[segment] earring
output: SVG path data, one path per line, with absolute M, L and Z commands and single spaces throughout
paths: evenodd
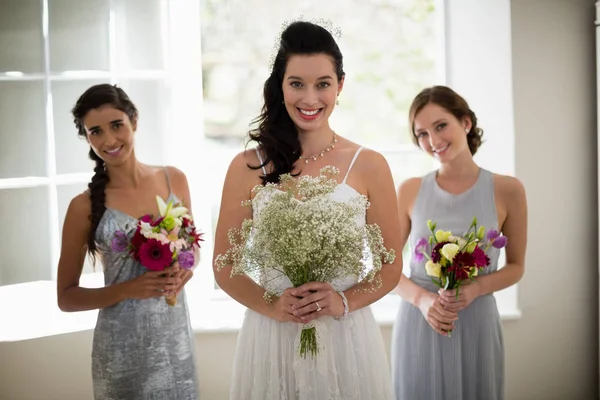
M 284 100 L 282 100 L 282 104 L 285 104 Z
M 469 129 L 465 129 L 465 133 L 469 134 L 467 133 L 469 133 Z
M 336 105 L 339 105 L 339 100 L 336 100 Z

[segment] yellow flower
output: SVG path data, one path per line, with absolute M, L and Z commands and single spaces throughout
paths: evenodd
M 425 267 L 427 275 L 437 277 L 441 277 L 441 265 L 438 263 L 434 263 L 433 261 L 429 260 L 425 265 Z
M 445 245 L 444 245 L 441 250 L 441 254 L 447 259 L 451 262 L 460 249 L 458 245 L 453 243 L 449 243 Z
M 447 231 L 437 230 L 435 233 L 435 237 L 438 243 L 439 242 L 447 242 L 452 235 L 453 234 L 449 231 Z
M 474 241 L 468 245 L 466 249 L 466 252 L 469 253 L 473 253 L 477 245 L 477 243 L 478 242 Z
M 471 267 L 472 275 L 473 276 L 477 276 L 478 274 L 478 268 L 476 267 Z

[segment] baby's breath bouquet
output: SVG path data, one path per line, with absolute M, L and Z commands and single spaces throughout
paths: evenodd
M 279 184 L 260 185 L 254 188 L 256 194 L 253 200 L 244 202 L 244 206 L 252 206 L 256 212 L 253 220 L 246 219 L 240 229 L 231 229 L 228 234 L 231 246 L 226 253 L 216 256 L 217 269 L 232 266 L 231 276 L 247 274 L 262 277 L 266 289 L 265 300 L 269 301 L 281 293 L 272 293 L 263 278 L 278 275 L 285 275 L 295 287 L 311 282 L 331 282 L 336 279 L 352 276 L 363 282 L 368 282 L 367 288 L 378 289 L 381 285 L 378 273 L 384 263 L 393 263 L 396 251 L 385 249 L 379 225 L 358 223 L 370 205 L 365 195 L 355 195 L 348 201 L 335 201 L 330 196 L 338 185 L 335 177 L 340 173 L 337 168 L 329 166 L 322 169 L 317 177 L 303 176 L 297 179 L 288 174 L 281 175 Z M 313 356 L 318 352 L 316 329 L 310 322 L 302 328 L 299 353 L 304 357 L 310 352 Z

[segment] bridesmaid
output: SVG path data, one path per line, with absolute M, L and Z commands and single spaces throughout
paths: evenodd
M 157 167 L 143 164 L 135 158 L 134 142 L 139 112 L 122 89 L 108 84 L 94 85 L 81 95 L 72 111 L 78 134 L 90 144 L 89 157 L 97 163 L 88 190 L 72 199 L 65 218 L 57 284 L 58 304 L 61 310 L 69 312 L 99 309 L 97 324 L 94 331 L 92 358 L 93 391 L 95 400 L 195 400 L 199 398 L 197 376 L 194 358 L 194 340 L 183 286 L 192 276 L 192 271 L 173 267 L 166 271 L 149 272 L 139 263 L 111 250 L 111 241 L 117 229 L 132 235 L 139 217 L 146 214 L 158 215 L 156 195 L 184 203 L 189 209 L 191 202 L 186 176 L 174 167 Z M 86 252 L 94 259 L 99 255 L 104 268 L 105 288 L 93 289 L 79 287 L 79 281 Z M 170 307 L 162 296 L 166 294 L 179 294 L 176 306 Z
M 512 177 L 495 174 L 480 167 L 474 162 L 473 157 L 481 143 L 482 130 L 477 126 L 477 118 L 464 99 L 448 87 L 436 86 L 422 90 L 413 101 L 410 111 L 410 124 L 413 140 L 422 150 L 440 162 L 440 169 L 419 178 L 409 179 L 401 184 L 398 190 L 398 204 L 401 221 L 403 243 L 410 236 L 411 251 L 420 237 L 428 237 L 427 219 L 436 220 L 438 229 L 460 233 L 466 232 L 474 216 L 487 229 L 496 228 L 507 237 L 506 264 L 498 271 L 499 250 L 493 248 L 488 253 L 492 263 L 478 274 L 474 282 L 466 281 L 457 300 L 454 290 L 439 290 L 426 274 L 423 262 L 418 262 L 413 258 L 410 263 L 410 279 L 403 276 L 396 290 L 403 299 L 395 323 L 392 342 L 392 374 L 396 399 L 460 400 L 500 400 L 504 398 L 504 350 L 500 318 L 493 293 L 517 283 L 523 275 L 527 236 L 527 209 L 525 191 L 520 181 Z M 453 330 L 451 338 L 446 336 L 449 329 Z

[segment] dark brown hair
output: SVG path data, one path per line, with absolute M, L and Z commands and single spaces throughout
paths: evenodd
M 482 143 L 483 130 L 477 126 L 477 118 L 475 114 L 469 107 L 465 99 L 448 87 L 444 86 L 433 86 L 422 90 L 414 99 L 411 105 L 409 115 L 409 124 L 413 141 L 418 147 L 418 139 L 414 131 L 414 121 L 418 113 L 428 104 L 433 103 L 445 109 L 460 121 L 466 118 L 470 119 L 471 123 L 471 128 L 467 135 L 468 148 L 473 156 L 475 154 Z
M 131 123 L 136 123 L 138 116 L 138 111 L 125 92 L 120 88 L 115 85 L 105 84 L 99 84 L 89 88 L 80 96 L 72 110 L 75 125 L 80 137 L 86 138 L 87 134 L 83 123 L 83 119 L 90 110 L 96 109 L 104 105 L 110 105 L 128 115 Z M 87 241 L 87 249 L 90 257 L 94 260 L 97 247 L 95 240 L 95 234 L 99 223 L 106 209 L 105 200 L 105 190 L 106 186 L 109 181 L 109 176 L 106 171 L 103 159 L 98 156 L 90 146 L 88 155 L 95 163 L 94 174 L 88 186 L 88 191 L 91 203 L 91 216 L 90 214 L 91 227 Z
M 260 114 L 254 121 L 258 126 L 249 132 L 249 142 L 256 142 L 260 146 L 266 157 L 263 163 L 258 166 L 248 166 L 253 169 L 258 169 L 271 163 L 272 171 L 261 177 L 263 183 L 274 183 L 279 182 L 280 174 L 291 173 L 295 162 L 301 157 L 301 148 L 297 130 L 283 103 L 283 95 L 282 84 L 289 59 L 294 55 L 308 55 L 323 54 L 331 57 L 337 78 L 339 83 L 345 75 L 343 68 L 343 56 L 335 40 L 329 31 L 319 25 L 304 21 L 296 21 L 288 26 L 282 34 L 271 73 L 264 85 L 263 93 L 264 103 Z

